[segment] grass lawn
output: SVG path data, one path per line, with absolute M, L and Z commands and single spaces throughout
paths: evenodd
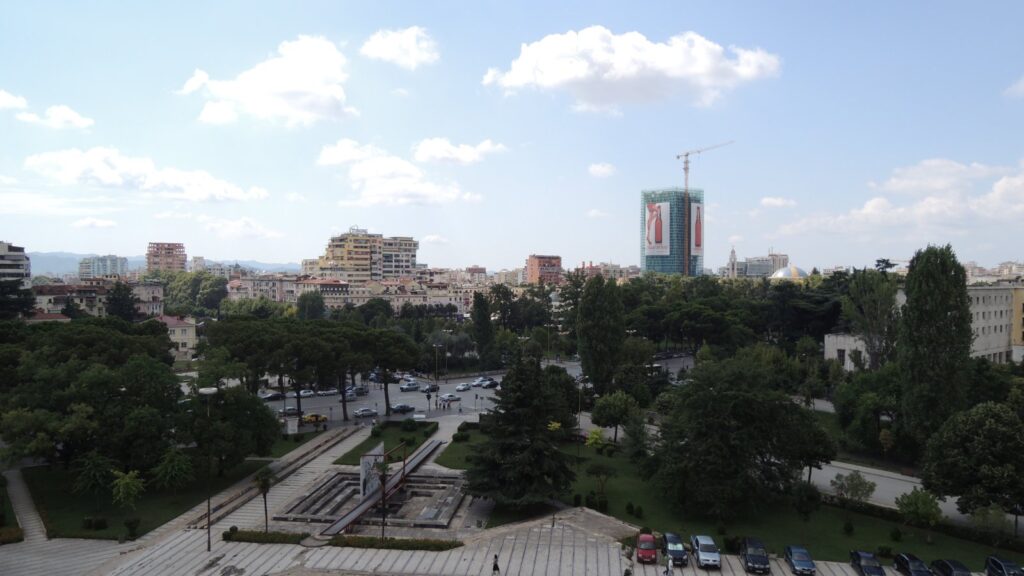
M 297 441 L 292 437 L 283 435 L 278 437 L 275 441 L 271 449 L 271 453 L 266 458 L 278 459 L 306 443 L 324 432 L 315 432 L 311 431 L 300 433 L 304 439 Z M 263 458 L 265 457 L 255 457 L 258 458 Z
M 173 494 L 162 492 L 145 492 L 134 511 L 126 511 L 110 503 L 109 497 L 103 500 L 97 509 L 96 499 L 73 493 L 74 474 L 69 471 L 56 467 L 40 466 L 22 469 L 22 473 L 50 537 L 117 539 L 127 532 L 123 524 L 124 520 L 134 517 L 142 519 L 138 531 L 139 536 L 173 519 L 203 501 L 207 497 L 206 478 L 199 478 L 192 485 Z M 260 461 L 247 461 L 227 472 L 223 478 L 212 477 L 210 484 L 214 495 L 267 464 Z M 104 530 L 86 530 L 82 528 L 82 519 L 88 516 L 107 518 L 108 527 Z
M 886 459 L 876 455 L 840 449 L 836 457 L 837 461 L 852 463 L 885 470 L 911 476 L 917 476 L 918 472 L 913 466 L 890 459 Z M 837 444 L 843 436 L 843 432 L 839 424 L 837 415 L 833 413 L 815 411 L 814 413 L 821 425 Z
M 436 464 L 452 469 L 462 470 L 467 469 L 468 465 L 466 458 L 470 452 L 471 446 L 482 442 L 486 437 L 477 430 L 468 430 L 469 439 L 462 442 L 451 442 L 439 456 L 435 460 Z
M 436 430 L 437 422 L 416 422 L 418 428 L 412 432 L 408 432 L 401 430 L 400 421 L 395 421 L 395 426 L 389 422 L 383 427 L 381 435 L 375 438 L 371 436 L 335 461 L 334 464 L 347 465 L 359 465 L 360 457 L 383 441 L 385 453 L 400 444 L 403 437 L 413 441 L 406 444 L 407 456 L 411 454 L 423 444 L 426 439 L 422 431 L 429 427 Z

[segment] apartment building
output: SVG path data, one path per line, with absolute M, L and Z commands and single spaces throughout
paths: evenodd
M 393 279 L 412 278 L 416 276 L 417 264 L 418 241 L 410 237 L 385 237 L 380 234 L 371 234 L 367 230 L 353 227 L 346 233 L 335 236 L 330 239 L 323 255 L 316 259 L 303 259 L 302 264 L 302 274 L 321 278 L 334 279 L 352 284 L 361 284 Z
M 563 273 L 561 260 L 561 256 L 543 255 L 539 255 L 531 254 L 526 261 L 526 283 L 531 284 L 537 284 L 541 283 L 550 284 L 561 284 L 563 277 Z
M 167 328 L 172 345 L 171 351 L 175 359 L 181 361 L 189 360 L 194 356 L 197 343 L 196 326 L 194 319 L 187 317 L 168 316 L 163 315 L 154 318 L 153 320 L 163 323 Z
M 32 290 L 36 301 L 35 308 L 40 311 L 47 314 L 59 314 L 67 306 L 68 302 L 74 302 L 80 310 L 91 316 L 100 317 L 106 317 L 106 306 L 108 290 L 106 286 L 100 285 L 77 285 L 51 284 L 32 287 Z
M 146 257 L 147 267 L 147 272 L 161 271 L 182 272 L 186 272 L 187 257 L 184 245 L 180 243 L 160 243 L 152 242 L 148 244 Z
M 130 284 L 133 294 L 136 300 L 135 309 L 138 314 L 144 316 L 162 316 L 164 312 L 164 287 L 162 283 L 158 282 L 139 282 Z
M 6 242 L 0 241 L 0 281 L 20 280 L 23 288 L 29 288 L 31 285 L 31 272 L 30 259 L 26 253 L 24 247 L 16 246 Z
M 127 258 L 113 255 L 107 255 L 84 258 L 79 261 L 78 274 L 79 279 L 85 280 L 89 279 L 109 277 L 120 277 L 125 275 L 127 271 Z

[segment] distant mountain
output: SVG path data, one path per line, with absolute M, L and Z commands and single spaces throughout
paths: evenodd
M 84 254 L 64 252 L 28 252 L 33 276 L 49 276 L 60 277 L 66 274 L 77 274 L 79 261 L 84 258 L 97 256 L 97 254 Z M 246 260 L 222 260 L 222 264 L 238 264 L 244 267 L 267 272 L 299 272 L 300 266 L 296 263 L 268 263 Z M 127 265 L 129 269 L 145 268 L 145 256 L 128 256 Z

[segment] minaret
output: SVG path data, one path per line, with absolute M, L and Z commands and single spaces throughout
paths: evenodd
M 728 264 L 728 271 L 727 278 L 737 278 L 737 268 L 736 255 L 735 250 L 733 245 L 730 254 Z

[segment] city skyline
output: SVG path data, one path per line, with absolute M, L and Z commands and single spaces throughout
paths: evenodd
M 764 255 L 772 245 L 801 267 L 872 264 L 876 258 L 906 259 L 924 245 L 951 243 L 961 259 L 990 265 L 1022 257 L 1006 237 L 1024 212 L 1024 67 L 1012 58 L 1024 45 L 1015 27 L 1024 7 L 1010 3 L 990 5 L 985 13 L 965 11 L 955 4 L 801 7 L 798 12 L 753 4 L 735 7 L 650 2 L 627 7 L 607 2 L 545 9 L 545 19 L 530 18 L 530 7 L 462 6 L 457 16 L 412 3 L 396 11 L 368 5 L 311 4 L 301 15 L 275 5 L 223 4 L 194 22 L 195 8 L 66 4 L 41 21 L 28 5 L 7 7 L 0 35 L 0 238 L 30 251 L 141 255 L 149 241 L 182 242 L 190 253 L 216 261 L 255 260 L 296 263 L 321 253 L 328 238 L 355 226 L 388 236 L 412 236 L 421 242 L 419 261 L 438 267 L 486 266 L 489 271 L 521 267 L 529 254 L 559 254 L 569 270 L 584 261 L 640 264 L 635 207 L 642 190 L 682 186 L 680 152 L 733 139 L 736 144 L 693 157 L 690 185 L 706 191 L 705 269 L 725 265 L 731 245 L 743 256 Z M 237 26 L 237 14 L 260 13 L 251 26 Z M 175 32 L 190 29 L 187 43 Z

